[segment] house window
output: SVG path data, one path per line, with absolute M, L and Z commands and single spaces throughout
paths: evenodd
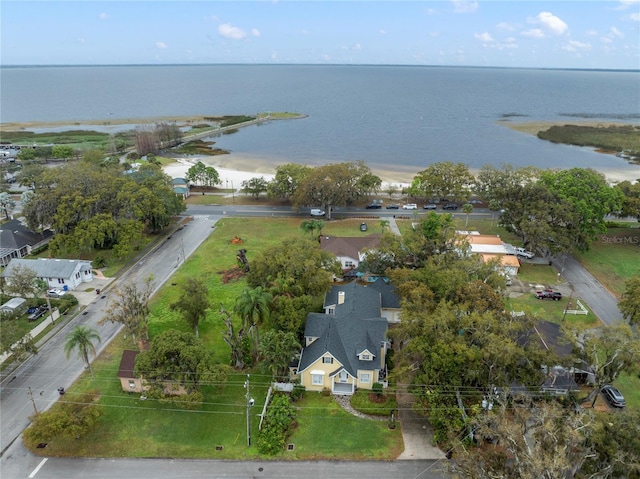
M 353 261 L 348 260 L 343 264 L 345 264 L 345 268 L 353 268 L 355 265 Z
M 362 354 L 361 356 L 361 360 L 363 360 L 367 361 L 371 360 L 371 358 L 369 354 Z
M 312 385 L 323 385 L 323 375 L 319 374 L 312 374 Z
M 361 373 L 360 383 L 369 383 L 370 381 L 370 374 L 368 373 Z
M 340 371 L 339 376 L 338 374 L 339 382 L 342 383 L 346 383 L 348 380 L 348 376 L 346 371 Z
M 64 280 L 63 278 L 59 278 L 57 279 L 58 283 L 59 284 L 64 284 Z
M 129 385 L 130 389 L 135 389 L 135 382 L 133 380 L 129 380 Z
M 323 363 L 326 364 L 333 364 L 333 358 L 328 356 L 324 356 L 326 357 L 323 357 Z

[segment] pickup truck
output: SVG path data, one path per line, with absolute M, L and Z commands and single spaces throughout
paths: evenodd
M 524 257 L 528 259 L 532 259 L 535 255 L 535 253 L 528 251 L 525 248 L 519 247 L 517 248 L 516 249 L 516 255 Z
M 541 299 L 539 300 L 547 299 L 559 301 L 562 297 L 562 293 L 548 289 L 546 290 L 540 291 L 536 291 L 535 294 L 536 299 Z

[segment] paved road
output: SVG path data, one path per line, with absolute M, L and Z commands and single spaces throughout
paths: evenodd
M 78 316 L 64 325 L 58 327 L 38 344 L 39 353 L 26 361 L 3 379 L 0 385 L 0 453 L 4 452 L 29 424 L 29 418 L 36 410 L 41 411 L 48 409 L 58 398 L 57 387 L 69 387 L 84 371 L 83 363 L 74 353 L 68 361 L 62 349 L 68 332 L 77 325 L 85 325 L 97 329 L 101 338 L 98 354 L 109 343 L 119 330 L 119 325 L 108 323 L 102 327 L 97 324 L 104 316 L 104 310 L 107 306 L 109 293 L 107 289 L 106 298 L 97 295 L 94 301 Z M 112 284 L 125 284 L 133 282 L 141 286 L 146 278 L 153 274 L 156 290 L 171 276 L 180 262 L 191 254 L 211 233 L 213 224 L 221 217 L 213 216 L 196 218 L 183 229 L 174 233 L 171 238 L 163 241 Z
M 107 479 L 135 477 L 137 479 L 193 479 L 197 478 L 270 479 L 298 479 L 302 477 L 309 479 L 348 479 L 369 477 L 383 479 L 451 479 L 452 475 L 444 471 L 448 461 L 420 460 L 400 461 L 242 461 L 147 459 L 129 459 L 43 458 L 32 455 L 21 446 L 11 448 L 12 454 L 2 463 L 2 477 L 10 479 Z
M 564 257 L 554 261 L 554 267 L 566 281 L 570 283 L 576 295 L 584 299 L 593 312 L 600 318 L 603 323 L 610 325 L 623 319 L 622 315 L 618 307 L 618 300 L 590 273 L 576 260 L 570 254 Z

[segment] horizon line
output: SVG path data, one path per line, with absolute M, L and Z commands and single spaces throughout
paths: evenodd
M 535 70 L 583 71 L 600 71 L 640 73 L 640 69 L 624 68 L 598 68 L 576 67 L 553 67 L 531 66 L 498 66 L 476 65 L 441 65 L 419 64 L 369 64 L 365 63 L 361 64 L 327 63 L 164 63 L 160 64 L 146 63 L 124 63 L 120 64 L 114 63 L 106 63 L 104 64 L 12 64 L 4 65 L 0 64 L 0 68 L 58 68 L 81 67 L 140 67 L 195 66 L 279 66 L 290 67 L 294 66 L 317 67 L 409 67 L 432 68 L 467 68 L 490 69 Z

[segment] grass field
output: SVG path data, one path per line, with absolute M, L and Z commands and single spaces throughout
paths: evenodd
M 141 400 L 140 395 L 124 392 L 116 375 L 123 349 L 134 349 L 132 342 L 121 335 L 113 341 L 93 364 L 95 383 L 87 371 L 60 400 L 69 401 L 87 391 L 99 390 L 99 402 L 104 412 L 99 426 L 80 441 L 69 439 L 57 439 L 48 443 L 47 449 L 35 451 L 51 456 L 216 458 L 223 459 L 264 459 L 255 448 L 259 419 L 267 392 L 269 376 L 251 370 L 251 395 L 257 403 L 252 410 L 252 447 L 246 446 L 246 401 L 244 385 L 246 374 L 232 374 L 224 386 L 211 384 L 203 387 L 204 403 L 193 411 L 177 403 L 150 399 Z M 238 218 L 220 221 L 211 236 L 182 266 L 154 297 L 151 304 L 150 329 L 151 336 L 170 328 L 188 331 L 188 326 L 168 305 L 178 297 L 180 282 L 191 275 L 205 278 L 212 298 L 217 302 L 200 326 L 200 336 L 213 353 L 216 361 L 225 364 L 229 362 L 229 351 L 221 336 L 223 325 L 218 314 L 220 302 L 230 311 L 245 281 L 223 284 L 220 272 L 235 267 L 238 245 L 228 242 L 235 236 L 241 237 L 250 258 L 269 246 L 286 238 L 305 234 L 299 227 L 301 219 L 250 220 Z M 385 421 L 374 421 L 356 418 L 347 413 L 330 397 L 309 393 L 298 404 L 298 425 L 290 442 L 296 445 L 293 451 L 283 451 L 276 459 L 303 459 L 326 458 L 357 459 L 361 458 L 392 459 L 403 450 L 401 430 L 388 430 Z M 359 222 L 351 220 L 343 222 L 335 221 L 326 227 L 330 235 L 345 231 L 362 234 L 356 227 Z
M 640 274 L 640 227 L 631 228 L 610 228 L 606 234 L 599 236 L 588 252 L 575 253 L 575 258 L 579 261 L 611 292 L 619 298 L 624 291 L 624 282 L 634 275 Z

